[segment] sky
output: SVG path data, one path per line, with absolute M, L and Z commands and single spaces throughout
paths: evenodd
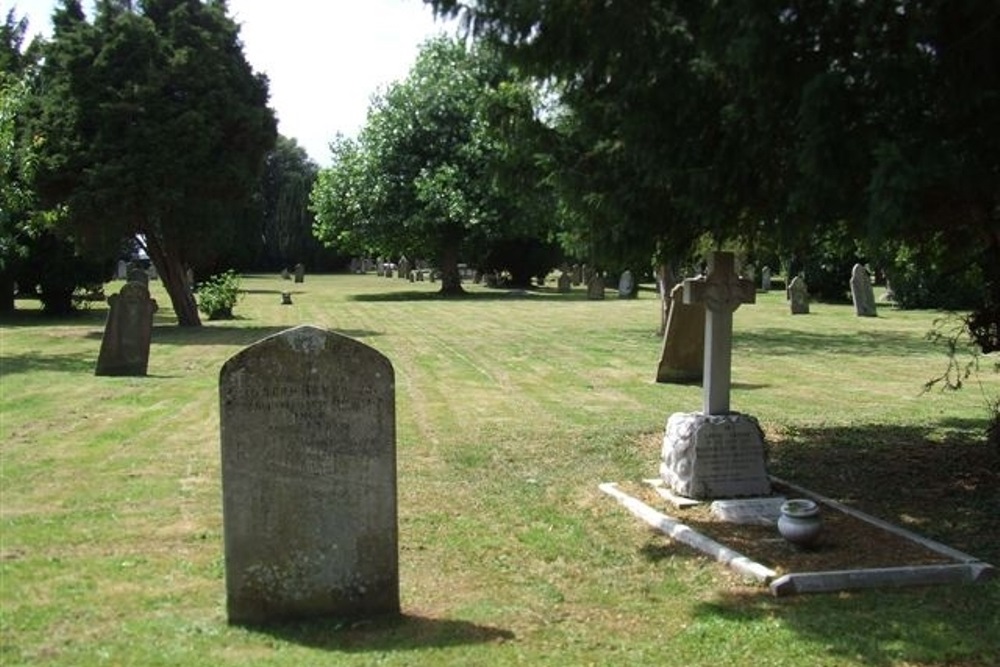
M 422 41 L 442 32 L 454 35 L 454 25 L 434 20 L 431 8 L 418 0 L 228 0 L 230 16 L 240 25 L 245 56 L 255 71 L 265 73 L 270 81 L 270 105 L 277 113 L 280 134 L 295 139 L 320 166 L 330 165 L 329 143 L 338 132 L 355 137 L 364 124 L 371 97 L 383 86 L 406 77 Z M 29 17 L 29 31 L 50 34 L 50 18 L 57 0 L 0 0 L 0 13 L 3 17 L 13 5 L 17 17 Z M 85 10 L 90 11 L 92 2 L 83 0 Z

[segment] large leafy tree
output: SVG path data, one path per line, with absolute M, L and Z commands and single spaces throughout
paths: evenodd
M 541 131 L 535 115 L 536 93 L 489 49 L 469 49 L 462 42 L 441 38 L 426 42 L 406 80 L 394 83 L 373 100 L 366 125 L 357 140 L 340 137 L 332 144 L 333 166 L 322 171 L 313 193 L 317 237 L 346 250 L 436 259 L 442 272 L 442 294 L 462 293 L 458 268 L 459 259 L 481 257 L 491 243 L 501 239 L 539 236 L 552 223 L 552 193 L 543 186 L 531 155 L 521 150 L 517 137 Z
M 651 0 L 645 3 L 556 0 L 542 3 L 519 0 L 425 0 L 442 14 L 461 14 L 473 35 L 502 45 L 509 58 L 537 76 L 554 78 L 575 123 L 570 134 L 577 147 L 559 167 L 576 179 L 586 197 L 616 215 L 584 218 L 609 238 L 654 247 L 660 238 L 689 238 L 708 231 L 718 238 L 760 237 L 801 255 L 826 226 L 843 226 L 872 252 L 890 245 L 934 245 L 957 266 L 980 264 L 987 286 L 983 302 L 970 319 L 970 327 L 984 351 L 1000 349 L 1000 123 L 1000 10 L 994 0 L 900 0 L 789 2 L 785 0 L 737 0 L 721 3 Z M 649 215 L 633 205 L 636 194 L 656 204 L 662 215 Z M 577 166 L 605 164 L 603 185 Z
M 267 78 L 254 73 L 243 55 L 238 26 L 228 16 L 225 0 L 98 0 L 93 22 L 88 22 L 78 0 L 64 0 L 53 16 L 53 35 L 41 71 L 32 131 L 38 139 L 36 189 L 44 205 L 60 211 L 60 225 L 92 250 L 118 248 L 124 239 L 139 238 L 158 270 L 181 325 L 200 325 L 197 308 L 184 277 L 188 266 L 207 264 L 240 234 L 234 231 L 257 187 L 265 154 L 274 144 L 277 125 L 268 104 Z

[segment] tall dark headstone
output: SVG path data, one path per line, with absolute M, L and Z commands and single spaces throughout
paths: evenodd
M 232 623 L 257 625 L 297 618 L 322 617 L 353 618 L 399 613 L 394 371 L 390 362 L 379 352 L 355 340 L 314 327 L 302 326 L 268 337 L 231 357 L 220 372 L 220 412 L 224 537 L 228 619 Z
M 142 282 L 126 282 L 118 293 L 107 298 L 110 308 L 106 322 L 95 372 L 96 376 L 143 376 L 147 374 L 154 314 L 158 308 L 156 301 L 151 298 L 147 287 Z

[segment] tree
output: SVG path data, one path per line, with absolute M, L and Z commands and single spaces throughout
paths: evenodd
M 471 34 L 502 46 L 507 57 L 536 76 L 556 78 L 563 101 L 572 112 L 581 156 L 597 156 L 621 166 L 608 174 L 611 184 L 627 179 L 654 192 L 667 216 L 644 218 L 629 213 L 628 189 L 594 189 L 594 196 L 607 209 L 625 211 L 625 216 L 596 220 L 600 228 L 630 228 L 632 242 L 652 247 L 657 240 L 693 229 L 710 232 L 718 238 L 768 237 L 790 250 L 804 247 L 819 228 L 841 224 L 874 255 L 885 240 L 944 243 L 954 264 L 980 264 L 989 288 L 970 325 L 984 352 L 1000 348 L 1000 123 L 1000 10 L 994 0 L 939 0 L 797 3 L 744 0 L 722 3 L 682 3 L 675 0 L 651 0 L 647 3 L 495 0 L 425 0 L 443 15 L 461 14 Z
M 263 241 L 261 262 L 269 269 L 289 267 L 300 261 L 313 268 L 323 259 L 323 248 L 312 232 L 314 218 L 310 210 L 310 195 L 320 169 L 296 141 L 279 135 L 276 147 L 266 156 L 261 188 L 263 207 L 263 217 L 261 234 Z
M 442 274 L 442 295 L 462 293 L 458 265 L 461 256 L 483 256 L 490 243 L 501 238 L 537 236 L 551 224 L 553 207 L 542 180 L 526 155 L 518 151 L 515 136 L 536 130 L 535 93 L 488 49 L 468 50 L 463 43 L 442 38 L 426 42 L 407 78 L 391 85 L 373 101 L 366 126 L 357 140 L 340 137 L 332 144 L 333 166 L 321 172 L 312 196 L 317 238 L 350 251 L 437 258 Z M 516 178 L 526 185 L 518 191 L 508 186 Z
M 19 140 L 18 123 L 28 97 L 30 69 L 35 65 L 34 60 L 23 48 L 27 25 L 26 19 L 18 19 L 11 10 L 0 27 L 0 313 L 14 310 L 14 294 L 15 272 L 26 251 L 26 223 L 33 199 L 29 184 L 32 163 Z
M 188 266 L 207 264 L 237 238 L 241 216 L 258 184 L 264 157 L 275 141 L 276 121 L 267 104 L 267 78 L 254 74 L 243 55 L 238 26 L 228 17 L 224 0 L 145 0 L 136 4 L 122 0 L 98 0 L 93 23 L 87 22 L 78 0 L 64 0 L 53 16 L 53 35 L 41 69 L 31 131 L 38 137 L 36 187 L 42 205 L 60 212 L 58 225 L 91 252 L 119 247 L 124 240 L 138 238 L 159 272 L 181 326 L 200 325 L 200 318 L 185 276 Z

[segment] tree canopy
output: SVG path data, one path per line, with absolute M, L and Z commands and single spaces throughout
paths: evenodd
M 425 44 L 407 78 L 393 84 L 374 99 L 359 139 L 340 137 L 332 144 L 333 166 L 321 172 L 312 199 L 317 218 L 316 237 L 347 250 L 434 260 L 442 270 L 442 293 L 461 292 L 458 259 L 482 254 L 492 241 L 540 235 L 549 223 L 553 209 L 551 195 L 545 188 L 530 156 L 519 151 L 517 137 L 536 131 L 535 93 L 489 49 L 468 49 L 463 43 L 441 37 Z M 524 187 L 510 187 L 517 181 Z
M 560 169 L 576 178 L 587 198 L 615 214 L 599 224 L 605 235 L 652 247 L 660 238 L 694 238 L 707 231 L 718 238 L 778 239 L 786 249 L 806 248 L 818 231 L 840 224 L 874 256 L 895 247 L 933 245 L 951 270 L 978 264 L 988 286 L 982 312 L 992 312 L 992 332 L 984 331 L 984 349 L 1000 349 L 1000 122 L 1000 8 L 994 0 L 899 0 L 796 2 L 766 0 L 702 3 L 657 0 L 641 3 L 558 0 L 542 3 L 513 0 L 426 0 L 439 14 L 461 16 L 471 35 L 501 46 L 506 57 L 537 77 L 554 80 L 573 122 L 569 136 L 577 143 Z M 636 197 L 654 203 L 658 216 L 635 206 Z M 586 178 L 589 165 L 601 165 L 601 178 Z
M 224 0 L 143 0 L 137 3 L 121 0 L 98 0 L 93 21 L 88 23 L 78 0 L 64 0 L 53 16 L 53 36 L 45 49 L 33 109 L 37 165 L 35 186 L 43 205 L 60 212 L 60 226 L 87 248 L 108 250 L 134 238 L 140 239 L 164 282 L 181 325 L 200 325 L 197 309 L 184 277 L 188 266 L 211 262 L 213 255 L 237 238 L 249 198 L 256 192 L 265 154 L 274 145 L 277 124 L 268 104 L 267 78 L 254 73 L 243 55 L 238 26 L 228 16 Z

